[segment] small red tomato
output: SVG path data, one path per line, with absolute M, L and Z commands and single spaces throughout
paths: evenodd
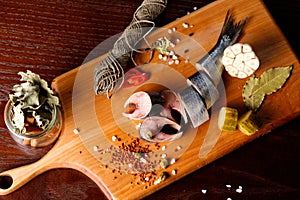
M 135 68 L 133 68 L 126 72 L 125 77 L 124 83 L 122 87 L 125 88 L 136 86 L 140 85 L 141 84 L 147 80 L 149 79 L 149 74 L 141 71 Z

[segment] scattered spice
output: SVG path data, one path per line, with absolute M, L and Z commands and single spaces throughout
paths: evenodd
M 154 182 L 155 186 L 156 185 L 166 180 L 169 176 L 170 175 L 166 172 L 161 172 L 163 173 L 160 173 L 158 177 Z
M 160 165 L 163 169 L 166 169 L 169 165 L 168 159 L 164 158 L 162 160 L 161 158 Z

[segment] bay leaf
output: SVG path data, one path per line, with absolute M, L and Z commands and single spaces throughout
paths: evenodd
M 291 64 L 291 66 L 281 67 L 272 68 L 264 72 L 259 78 L 255 78 L 254 76 L 250 77 L 246 82 L 244 86 L 242 94 L 245 105 L 250 109 L 256 111 L 261 105 L 266 95 L 272 94 L 281 88 L 287 80 L 290 75 L 290 74 L 293 67 Z

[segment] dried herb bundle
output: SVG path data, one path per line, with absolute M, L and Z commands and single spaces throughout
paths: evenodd
M 167 4 L 167 0 L 144 0 L 140 6 L 138 7 L 133 16 L 133 19 L 129 25 L 125 30 L 121 36 L 115 43 L 113 49 L 110 51 L 105 59 L 99 63 L 94 72 L 94 89 L 96 94 L 105 94 L 109 95 L 114 89 L 119 79 L 123 77 L 125 68 L 130 60 L 131 56 L 131 52 L 138 51 L 135 47 L 138 42 L 148 34 L 155 25 L 153 21 L 158 15 L 162 13 Z
M 39 77 L 40 76 L 28 70 L 27 69 L 27 73 L 21 72 L 17 73 L 21 76 L 21 81 L 25 81 L 23 83 L 14 85 L 12 89 L 14 93 L 9 95 L 11 101 L 13 106 L 13 111 L 12 122 L 17 132 L 22 133 L 26 132 L 25 123 L 28 118 L 33 118 L 37 126 L 43 129 L 45 129 L 51 120 L 52 116 L 52 111 L 54 107 L 59 105 L 59 100 L 57 96 L 54 96 L 53 92 L 48 86 L 47 82 Z

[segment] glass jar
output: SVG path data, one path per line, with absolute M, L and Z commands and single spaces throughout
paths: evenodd
M 50 122 L 45 129 L 39 132 L 33 133 L 22 133 L 16 132 L 14 126 L 13 128 L 12 119 L 12 109 L 13 109 L 10 99 L 5 106 L 4 115 L 4 120 L 12 138 L 18 143 L 24 146 L 31 147 L 43 147 L 52 144 L 57 139 L 60 134 L 62 125 L 62 118 L 60 109 L 56 106 L 54 108 L 52 113 L 52 117 Z

